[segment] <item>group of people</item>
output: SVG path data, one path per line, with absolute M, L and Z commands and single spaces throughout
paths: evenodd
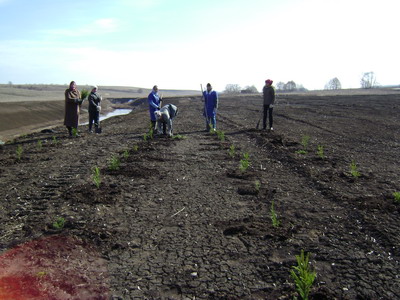
M 85 99 L 82 99 L 80 91 L 77 89 L 76 82 L 72 81 L 69 86 L 69 87 L 65 92 L 65 113 L 64 124 L 68 130 L 70 136 L 74 135 L 73 134 L 73 130 L 78 128 L 79 123 L 79 119 L 80 109 Z M 98 89 L 98 86 L 93 86 L 90 93 L 88 97 L 89 107 L 88 106 L 89 116 L 89 132 L 93 133 L 92 129 L 94 124 L 96 133 L 100 132 L 99 131 L 99 119 L 100 115 L 101 107 L 102 96 L 97 93 Z
M 148 96 L 149 111 L 150 115 L 151 127 L 157 134 L 162 134 L 171 137 L 173 134 L 173 120 L 178 114 L 178 107 L 170 103 L 163 106 L 163 97 L 159 93 L 158 87 L 156 84 Z M 65 117 L 64 124 L 67 128 L 70 136 L 73 136 L 73 128 L 77 129 L 79 122 L 79 113 L 83 100 L 79 91 L 76 86 L 76 82 L 72 81 L 69 87 L 65 92 Z M 217 92 L 213 90 L 212 85 L 208 83 L 205 91 L 201 94 L 204 102 L 203 114 L 206 124 L 206 131 L 216 130 L 216 119 L 219 101 Z M 273 108 L 275 100 L 275 90 L 272 85 L 273 81 L 269 79 L 265 81 L 263 90 L 263 130 L 267 129 L 267 120 L 269 117 L 269 129 L 273 131 Z M 101 109 L 102 96 L 98 94 L 98 87 L 93 85 L 90 95 L 88 96 L 89 106 L 89 132 L 92 133 L 93 123 L 96 132 L 100 132 L 99 123 L 99 117 Z

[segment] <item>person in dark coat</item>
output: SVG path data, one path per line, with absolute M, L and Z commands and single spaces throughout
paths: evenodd
M 81 97 L 79 90 L 77 89 L 75 81 L 72 81 L 69 86 L 69 88 L 65 90 L 65 113 L 64 124 L 67 128 L 70 136 L 72 136 L 72 128 L 78 129 L 80 107 L 83 101 L 80 99 Z
M 217 92 L 212 90 L 212 86 L 209 82 L 207 85 L 207 90 L 203 92 L 204 104 L 204 115 L 206 119 L 206 132 L 210 131 L 210 126 L 211 124 L 213 130 L 216 130 L 216 117 L 218 106 L 218 96 Z
M 172 125 L 172 120 L 176 117 L 178 113 L 178 109 L 175 105 L 171 104 L 167 104 L 157 111 L 155 111 L 155 115 L 157 120 L 157 134 L 161 134 L 162 131 L 164 135 L 168 135 L 170 138 L 172 135 L 173 130 Z M 166 124 L 166 128 L 165 130 L 165 126 Z M 164 127 L 164 129 L 161 128 Z
M 97 86 L 93 86 L 90 94 L 88 98 L 89 104 L 89 110 L 88 108 L 89 114 L 89 132 L 92 133 L 94 132 L 92 130 L 93 122 L 97 133 L 97 129 L 99 128 L 99 119 L 101 108 L 101 104 L 102 96 L 97 93 L 98 89 L 98 87 Z
M 265 81 L 265 85 L 263 89 L 263 100 L 264 98 L 263 105 L 263 130 L 266 130 L 267 115 L 269 118 L 269 127 L 272 132 L 273 130 L 273 108 L 275 100 L 275 90 L 273 86 L 272 85 L 273 81 L 269 79 Z
M 160 110 L 162 101 L 162 95 L 161 97 L 158 93 L 158 88 L 156 84 L 153 88 L 152 92 L 148 95 L 149 113 L 150 113 L 151 125 L 153 129 L 155 129 L 156 121 L 157 121 L 154 113 L 156 110 Z

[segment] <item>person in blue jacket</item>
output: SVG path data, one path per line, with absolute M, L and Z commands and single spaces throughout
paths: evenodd
M 161 109 L 162 99 L 162 95 L 161 97 L 158 93 L 158 87 L 156 84 L 153 88 L 152 92 L 148 95 L 149 110 L 150 114 L 151 124 L 152 128 L 155 129 L 156 121 L 157 121 L 154 112 Z
M 215 132 L 216 128 L 216 117 L 218 106 L 218 96 L 217 92 L 212 90 L 212 86 L 209 82 L 207 85 L 207 90 L 203 92 L 204 104 L 204 115 L 206 119 L 206 132 L 210 131 L 210 124 Z

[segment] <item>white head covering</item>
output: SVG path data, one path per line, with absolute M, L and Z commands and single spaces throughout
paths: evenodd
M 93 85 L 92 87 L 92 91 L 94 89 L 98 89 L 98 86 L 97 85 Z

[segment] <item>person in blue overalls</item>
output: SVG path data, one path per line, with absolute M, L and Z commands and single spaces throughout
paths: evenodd
M 218 106 L 218 96 L 217 92 L 212 90 L 212 86 L 209 82 L 207 85 L 207 90 L 203 92 L 204 102 L 204 115 L 206 119 L 206 132 L 210 131 L 210 124 L 215 132 L 216 128 L 216 117 Z
M 155 129 L 156 121 L 155 111 L 160 110 L 162 102 L 162 95 L 161 97 L 158 93 L 158 88 L 156 84 L 153 88 L 152 92 L 148 95 L 149 110 L 150 114 L 151 124 L 152 128 Z

